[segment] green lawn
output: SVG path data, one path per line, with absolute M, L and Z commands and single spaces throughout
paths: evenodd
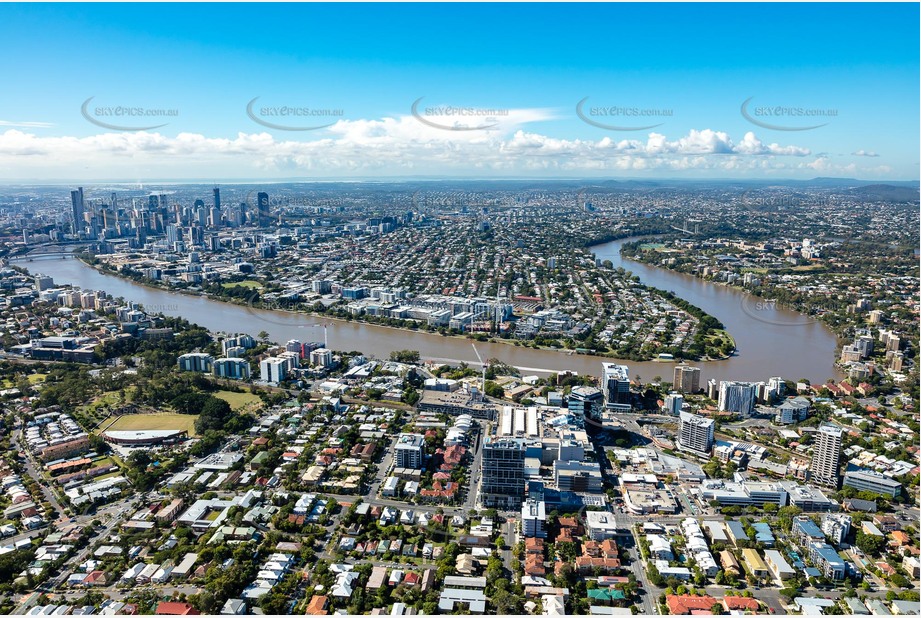
M 99 467 L 109 465 L 109 466 L 113 465 L 117 465 L 115 461 L 110 457 L 104 457 L 93 461 L 93 467 Z
M 252 405 L 259 405 L 262 401 L 258 396 L 248 392 L 236 392 L 221 390 L 213 393 L 214 396 L 225 401 L 235 410 L 240 410 Z
M 257 289 L 262 289 L 262 284 L 256 281 L 245 280 L 247 281 L 224 283 L 221 285 L 225 288 L 243 287 Z

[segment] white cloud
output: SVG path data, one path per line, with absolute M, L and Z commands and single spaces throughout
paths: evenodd
M 410 115 L 358 120 L 340 120 L 326 130 L 309 133 L 239 133 L 234 137 L 209 137 L 194 132 L 171 136 L 157 132 L 111 132 L 84 137 L 62 136 L 39 136 L 14 127 L 0 133 L 0 164 L 9 174 L 24 177 L 75 177 L 90 174 L 94 177 L 150 177 L 173 178 L 259 176 L 266 178 L 304 176 L 335 177 L 362 176 L 552 174 L 566 175 L 641 172 L 675 173 L 685 171 L 711 172 L 715 175 L 743 175 L 850 171 L 801 146 L 763 142 L 751 131 L 736 142 L 725 132 L 708 129 L 692 129 L 685 135 L 671 138 L 653 131 L 646 136 L 618 139 L 607 134 L 596 139 L 564 139 L 526 130 L 526 125 L 555 118 L 552 110 L 526 109 L 495 116 L 497 125 L 489 130 L 458 131 L 435 128 Z M 446 127 L 459 118 L 470 127 L 481 119 L 428 115 Z
M 49 128 L 54 126 L 54 123 L 34 121 L 16 121 L 0 120 L 0 127 L 32 128 Z
M 876 152 L 864 150 L 863 148 L 852 153 L 853 156 L 870 157 L 877 157 L 879 156 Z

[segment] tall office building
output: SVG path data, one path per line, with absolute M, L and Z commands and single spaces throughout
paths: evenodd
M 213 228 L 217 228 L 221 226 L 221 216 L 220 209 L 213 207 L 209 210 L 207 221 L 208 227 Z
M 810 469 L 810 479 L 817 484 L 837 488 L 839 481 L 839 472 L 843 430 L 833 425 L 821 425 L 816 435 L 812 461 Z
M 604 396 L 601 390 L 594 387 L 584 386 L 580 386 L 572 389 L 567 402 L 568 411 L 574 422 L 578 425 L 584 426 L 585 420 L 599 420 L 601 416 L 601 411 L 604 405 Z
M 718 407 L 719 411 L 724 411 L 735 412 L 747 417 L 751 415 L 754 409 L 757 385 L 753 383 L 732 381 L 721 381 L 719 385 L 719 392 Z
M 629 370 L 627 366 L 610 363 L 602 363 L 603 368 L 602 381 L 602 388 L 606 408 L 618 411 L 629 412 L 632 408 L 630 401 L 629 380 Z
M 700 387 L 700 368 L 683 364 L 679 364 L 674 368 L 673 385 L 673 389 L 679 393 L 696 393 Z
M 481 501 L 486 506 L 518 506 L 524 494 L 524 462 L 526 450 L 523 439 L 487 437 L 483 445 L 482 464 L 482 480 L 480 489 Z
M 176 225 L 172 224 L 168 224 L 165 228 L 165 233 L 167 242 L 172 245 L 180 240 L 180 231 Z
M 257 192 L 257 202 L 258 224 L 260 227 L 269 225 L 268 224 L 270 214 L 269 203 L 269 195 L 265 192 Z
M 82 230 L 84 221 L 84 197 L 83 188 L 80 187 L 76 190 L 71 191 L 73 227 L 73 233 L 78 234 Z
M 221 206 L 220 189 L 216 186 L 213 190 L 213 207 L 220 210 Z
M 683 408 L 684 400 L 683 396 L 676 392 L 672 391 L 664 398 L 664 408 L 667 413 L 677 416 L 680 414 Z
M 398 438 L 395 447 L 395 468 L 403 468 L 418 469 L 422 467 L 425 440 L 423 435 L 417 434 L 403 433 Z
M 714 420 L 690 413 L 682 412 L 680 416 L 679 429 L 677 443 L 679 448 L 703 454 L 709 454 L 714 442 Z

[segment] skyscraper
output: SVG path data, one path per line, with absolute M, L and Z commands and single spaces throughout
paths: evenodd
M 683 393 L 695 393 L 700 387 L 700 368 L 683 364 L 679 364 L 674 369 L 673 384 L 673 388 L 676 392 Z
M 76 190 L 71 191 L 72 207 L 73 229 L 74 233 L 78 234 L 83 227 L 84 213 L 84 199 L 83 188 L 81 186 Z
M 268 225 L 268 220 L 270 215 L 269 204 L 269 197 L 267 193 L 263 192 L 259 192 L 257 195 L 257 201 L 258 223 L 260 227 Z
M 213 206 L 219 210 L 221 208 L 220 189 L 216 186 L 213 190 Z
M 629 370 L 627 366 L 610 363 L 602 363 L 603 367 L 602 383 L 601 384 L 606 408 L 623 412 L 629 412 L 632 408 L 630 403 L 629 378 Z
M 754 406 L 756 397 L 756 387 L 755 383 L 731 381 L 721 381 L 719 385 L 719 392 L 718 407 L 719 411 L 723 411 L 736 412 L 743 416 L 750 416 L 754 410 Z
M 703 454 L 708 454 L 712 448 L 714 439 L 714 420 L 686 412 L 680 412 L 680 418 L 679 429 L 677 441 L 679 448 Z
M 843 430 L 833 425 L 821 425 L 816 435 L 812 461 L 810 469 L 810 479 L 817 484 L 837 488 L 839 481 L 839 472 Z

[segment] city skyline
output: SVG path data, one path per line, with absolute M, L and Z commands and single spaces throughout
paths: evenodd
M 668 11 L 632 5 L 558 7 L 554 5 L 531 6 L 526 14 L 502 4 L 480 9 L 437 6 L 368 6 L 349 18 L 347 32 L 316 25 L 342 22 L 341 10 L 325 5 L 282 7 L 183 7 L 181 14 L 166 4 L 151 12 L 143 6 L 4 6 L 1 31 L 12 48 L 22 50 L 17 65 L 7 67 L 8 82 L 31 85 L 8 92 L 0 108 L 1 182 L 217 180 L 464 178 L 804 179 L 829 176 L 879 180 L 915 180 L 917 175 L 918 127 L 916 6 L 814 5 L 670 6 Z M 650 26 L 660 36 L 603 37 L 584 31 L 585 23 Z M 770 42 L 802 38 L 804 24 L 822 24 L 809 30 L 810 50 Z M 694 24 L 710 24 L 716 43 L 702 44 Z M 93 45 L 70 45 L 74 29 Z M 464 37 L 455 36 L 458 17 L 465 23 Z M 388 23 L 390 36 L 379 37 L 380 24 Z M 29 80 L 38 71 L 45 77 L 39 84 Z

